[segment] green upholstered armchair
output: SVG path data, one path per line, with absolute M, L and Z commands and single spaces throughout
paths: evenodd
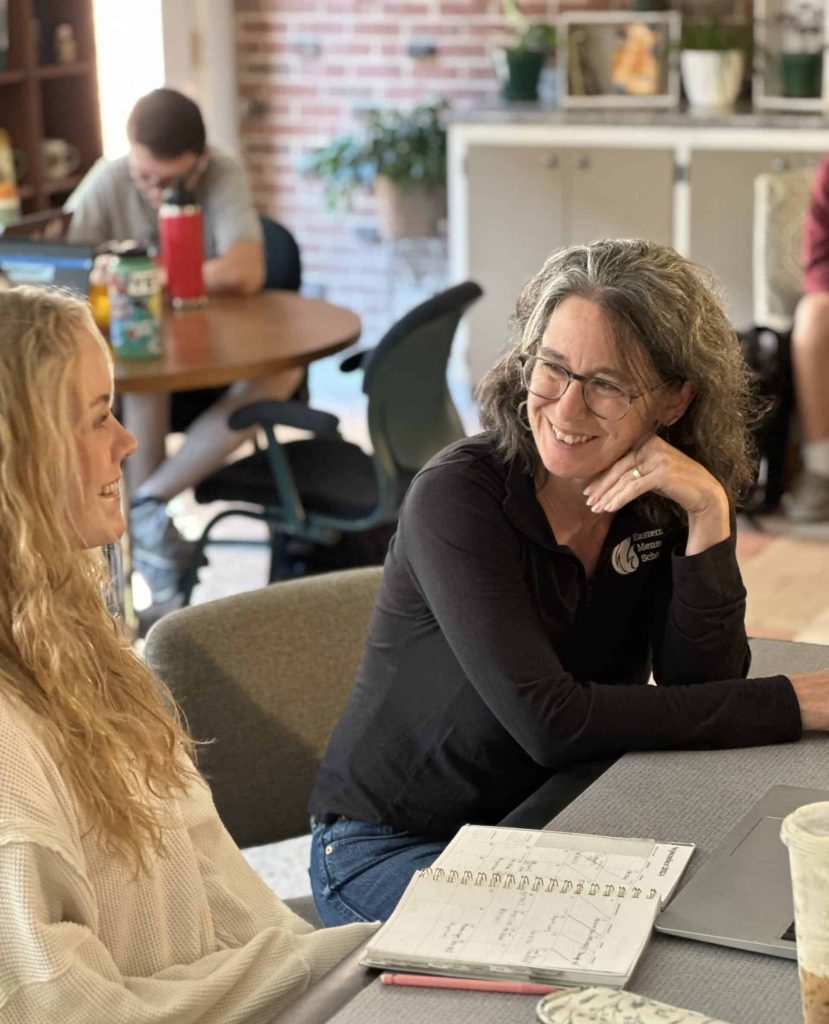
M 222 820 L 240 847 L 256 846 L 308 833 L 308 800 L 326 744 L 354 683 L 382 571 L 381 567 L 366 567 L 276 583 L 265 588 L 178 610 L 158 621 L 148 633 L 144 653 L 148 666 L 167 683 L 185 713 L 190 733 L 199 741 L 210 741 L 198 749 L 198 763 L 209 783 Z

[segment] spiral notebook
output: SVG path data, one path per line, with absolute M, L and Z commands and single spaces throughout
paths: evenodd
M 691 844 L 497 827 L 469 825 L 462 827 L 434 864 L 414 875 L 392 916 L 370 941 L 361 962 L 369 966 L 451 976 L 539 981 L 554 984 L 625 986 L 651 934 L 655 918 L 673 892 L 694 850 Z

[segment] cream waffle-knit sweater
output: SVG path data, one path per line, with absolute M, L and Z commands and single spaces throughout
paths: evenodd
M 39 734 L 34 716 L 14 700 L 0 696 L 0 1024 L 219 1024 L 267 1022 L 371 933 L 376 925 L 354 925 L 315 931 L 287 908 L 249 866 L 220 822 L 207 786 L 197 779 L 183 798 L 170 801 L 164 855 L 154 859 L 148 872 L 135 879 L 130 864 L 110 854 L 82 825 L 74 799 Z

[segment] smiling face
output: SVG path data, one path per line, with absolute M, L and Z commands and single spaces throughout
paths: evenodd
M 638 395 L 648 387 L 657 389 L 633 400 L 628 414 L 614 421 L 598 417 L 586 406 L 582 383 L 573 380 L 562 397 L 554 401 L 527 393 L 527 412 L 533 436 L 541 461 L 552 477 L 570 481 L 580 490 L 658 427 L 676 420 L 688 404 L 680 389 L 662 387 L 643 350 L 639 349 L 642 361 L 635 369 L 621 357 L 613 330 L 604 311 L 594 303 L 578 296 L 570 296 L 559 303 L 549 320 L 543 336 L 539 355 L 581 375 L 600 378 L 618 385 L 629 393 Z
M 70 521 L 82 548 L 92 548 L 118 540 L 124 532 L 125 522 L 122 509 L 120 487 L 122 462 L 136 450 L 136 438 L 114 418 L 111 407 L 113 388 L 111 367 L 98 340 L 90 333 L 84 332 L 80 344 L 79 379 L 72 405 L 75 428 L 75 440 L 80 476 L 78 487 L 70 496 L 69 505 Z

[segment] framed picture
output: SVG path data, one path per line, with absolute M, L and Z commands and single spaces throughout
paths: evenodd
M 561 107 L 609 107 L 677 108 L 679 104 L 678 54 L 680 37 L 681 17 L 678 12 L 645 12 L 603 11 L 565 14 L 560 17 L 557 54 Z
M 826 112 L 829 101 L 829 58 L 826 51 L 829 46 L 829 18 L 827 14 L 827 0 L 754 0 L 754 40 L 756 57 L 753 78 L 753 104 L 760 109 L 799 112 Z

